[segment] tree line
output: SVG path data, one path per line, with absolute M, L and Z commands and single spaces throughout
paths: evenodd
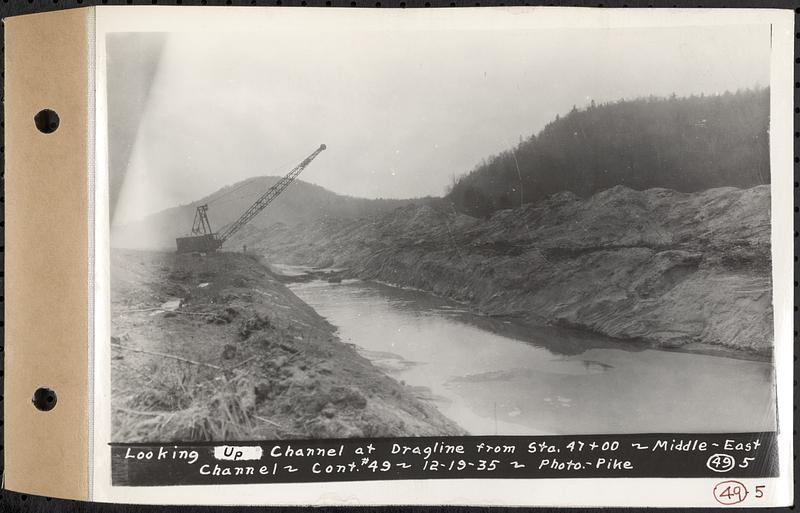
M 539 133 L 521 141 L 516 147 L 493 156 L 454 182 L 447 196 L 459 211 L 482 218 L 499 209 L 513 208 L 561 191 L 569 191 L 584 197 L 619 184 L 639 190 L 657 187 L 693 192 L 721 186 L 749 187 L 770 182 L 768 137 L 769 119 L 769 87 L 716 94 L 679 98 L 674 95 L 667 98 L 651 97 L 600 104 L 593 102 L 582 110 L 574 107 L 569 113 L 550 122 Z

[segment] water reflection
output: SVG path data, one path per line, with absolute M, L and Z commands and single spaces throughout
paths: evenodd
M 338 328 L 343 341 L 354 344 L 365 357 L 392 376 L 410 386 L 418 397 L 434 402 L 442 412 L 473 434 L 501 434 L 754 431 L 774 429 L 773 373 L 771 364 L 713 356 L 652 350 L 640 344 L 621 342 L 579 331 L 556 328 L 532 328 L 512 321 L 471 314 L 461 305 L 422 292 L 357 281 L 339 283 L 315 282 L 291 285 L 294 292 Z

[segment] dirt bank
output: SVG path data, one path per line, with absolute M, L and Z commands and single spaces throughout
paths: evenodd
M 584 200 L 570 193 L 560 193 L 519 209 L 498 211 L 488 219 L 481 220 L 429 205 L 404 207 L 386 215 L 356 220 L 323 219 L 292 229 L 279 225 L 248 237 L 245 242 L 272 261 L 308 265 L 346 267 L 356 277 L 415 287 L 466 302 L 485 314 L 513 316 L 531 324 L 551 323 L 578 327 L 622 339 L 644 340 L 662 347 L 679 348 L 713 347 L 767 358 L 773 343 L 770 264 L 769 185 L 749 189 L 719 188 L 693 194 L 663 189 L 636 191 L 618 185 Z
M 203 257 L 165 253 L 113 250 L 112 255 L 112 367 L 113 440 L 119 442 L 353 437 L 412 436 L 462 434 L 462 430 L 417 396 L 413 390 L 389 378 L 336 337 L 334 328 L 278 281 L 256 258 L 242 254 L 220 253 Z

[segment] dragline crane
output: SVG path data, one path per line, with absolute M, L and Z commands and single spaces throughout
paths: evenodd
M 200 252 L 212 252 L 220 248 L 224 243 L 228 239 L 255 217 L 283 192 L 298 176 L 320 153 L 326 149 L 326 145 L 322 144 L 299 164 L 272 186 L 251 205 L 237 220 L 227 226 L 219 233 L 213 233 L 208 216 L 208 204 L 197 206 L 190 236 L 176 238 L 177 253 Z

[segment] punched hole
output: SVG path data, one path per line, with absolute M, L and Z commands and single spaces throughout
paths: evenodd
M 56 407 L 57 401 L 57 396 L 55 391 L 45 387 L 41 387 L 35 391 L 32 401 L 35 407 L 41 411 L 49 411 Z
M 47 134 L 55 132 L 59 126 L 60 121 L 58 114 L 54 111 L 49 109 L 45 109 L 38 112 L 34 117 L 34 121 L 37 128 L 40 132 Z

